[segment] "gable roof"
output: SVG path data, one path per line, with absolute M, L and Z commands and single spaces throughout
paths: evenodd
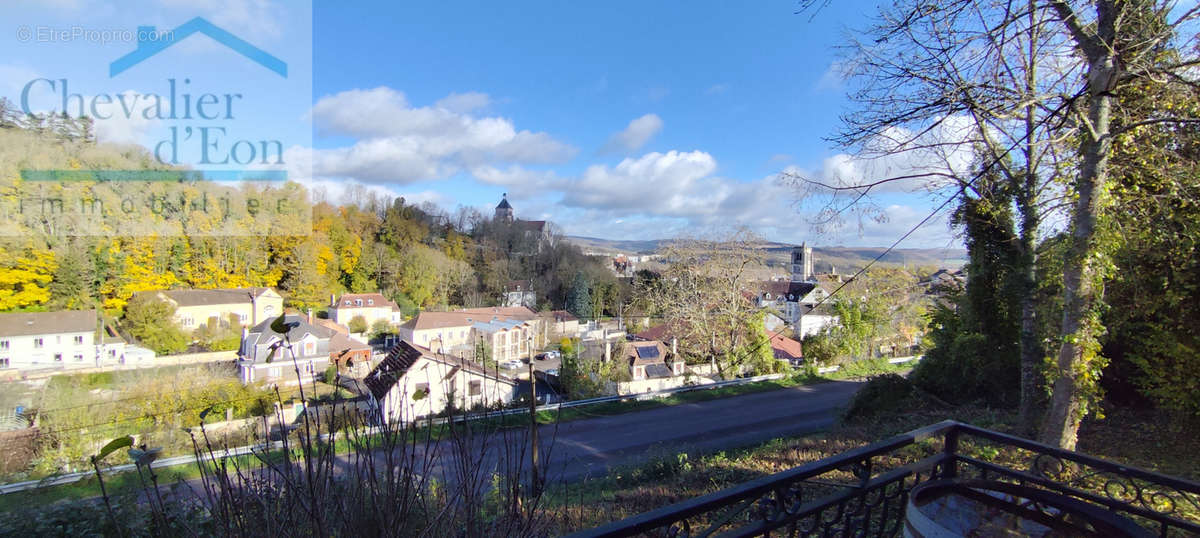
M 795 360 L 803 358 L 802 346 L 801 342 L 795 340 L 787 337 L 780 333 L 773 333 L 770 338 L 770 343 L 775 358 L 786 360 Z
M 266 287 L 248 287 L 250 288 L 204 289 L 173 289 L 136 292 L 135 295 L 149 294 L 160 295 L 169 299 L 179 307 L 206 306 L 249 303 L 252 297 L 257 299 L 273 289 Z
M 556 310 L 549 312 L 548 317 L 552 318 L 556 322 L 565 322 L 580 321 L 577 317 L 565 310 Z
M 332 353 L 342 353 L 350 351 L 355 351 L 370 350 L 373 348 L 369 344 L 362 342 L 343 333 L 339 332 L 330 337 L 329 350 Z
M 97 324 L 97 317 L 95 309 L 84 311 L 28 312 L 6 313 L 0 314 L 0 337 L 41 335 L 40 334 L 73 333 L 95 331 Z
M 451 313 L 475 314 L 476 317 L 485 315 L 490 317 L 494 316 L 497 317 L 524 320 L 531 320 L 537 318 L 537 313 L 527 307 L 521 306 L 514 307 L 490 307 L 472 308 L 460 309 Z
M 299 314 L 287 314 L 283 316 L 284 322 L 288 327 L 286 338 L 294 342 L 302 338 L 306 334 L 312 334 L 321 340 L 328 340 L 338 332 L 329 328 L 308 323 L 307 317 Z M 283 333 L 278 332 L 271 326 L 279 317 L 273 317 L 260 323 L 249 330 L 249 336 L 283 336 Z
M 796 301 L 801 299 L 817 287 L 817 284 L 812 282 L 798 282 L 777 280 L 759 282 L 755 287 L 759 290 L 760 295 L 767 293 L 771 293 L 771 300 L 775 300 L 782 296 L 789 301 Z
M 484 307 L 464 309 L 448 312 L 438 312 L 430 311 L 420 312 L 411 319 L 401 325 L 401 328 L 409 330 L 424 330 L 457 327 L 467 327 L 479 324 L 487 324 L 495 322 L 528 321 L 538 319 L 538 314 L 526 307 Z
M 546 221 L 542 220 L 519 220 L 515 223 L 526 231 L 532 231 L 541 232 L 545 230 L 546 226 Z
M 627 343 L 625 350 L 625 359 L 629 361 L 631 365 L 665 364 L 667 357 L 667 348 L 662 342 L 656 341 L 631 341 Z
M 329 329 L 341 334 L 348 334 L 349 330 L 348 328 L 335 322 L 332 320 L 324 318 L 315 318 L 312 324 Z
M 422 358 L 454 367 L 478 375 L 490 378 L 500 382 L 515 385 L 515 381 L 498 373 L 489 371 L 473 361 L 444 354 L 435 354 L 427 348 L 402 340 L 391 349 L 385 359 L 378 364 L 365 378 L 364 382 L 376 400 L 382 399 L 398 382 L 418 360 Z
M 330 306 L 335 309 L 342 308 L 369 308 L 390 307 L 394 310 L 398 309 L 397 305 L 380 293 L 365 293 L 361 294 L 344 294 L 340 297 Z M 355 304 L 356 300 L 362 300 L 362 305 Z

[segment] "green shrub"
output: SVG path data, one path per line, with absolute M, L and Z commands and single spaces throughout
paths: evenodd
M 887 413 L 920 405 L 920 400 L 912 383 L 904 377 L 897 374 L 884 374 L 870 379 L 863 388 L 858 391 L 844 414 L 844 418 L 849 421 L 872 418 Z

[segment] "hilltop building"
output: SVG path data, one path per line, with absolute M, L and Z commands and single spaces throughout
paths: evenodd
M 542 220 L 523 220 L 515 218 L 515 214 L 513 206 L 507 201 L 507 193 L 503 194 L 501 202 L 496 206 L 494 214 L 494 221 L 502 223 L 506 223 L 523 231 L 526 237 L 536 238 L 539 250 L 543 244 L 549 243 L 553 239 L 553 235 L 550 224 L 546 221 Z

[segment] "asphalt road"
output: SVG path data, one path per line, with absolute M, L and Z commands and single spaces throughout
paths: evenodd
M 781 437 L 801 435 L 821 430 L 833 424 L 839 409 L 847 403 L 863 382 L 835 381 L 606 416 L 599 416 L 557 424 L 542 425 L 539 429 L 541 469 L 548 483 L 573 482 L 591 477 L 603 477 L 610 469 L 642 463 L 653 457 L 685 452 L 695 454 L 742 447 Z M 528 429 L 510 429 L 457 441 L 446 439 L 416 446 L 401 459 L 428 463 L 414 466 L 418 471 L 448 483 L 464 480 L 485 488 L 492 471 L 511 476 L 514 468 L 527 477 L 529 455 Z M 337 473 L 346 472 L 357 465 L 355 455 L 339 455 L 334 465 Z M 187 481 L 193 492 L 202 490 L 199 479 Z
M 823 383 L 665 407 L 617 415 L 577 420 L 557 425 L 544 425 L 539 432 L 543 452 L 550 456 L 545 468 L 550 472 L 550 479 L 570 481 L 587 476 L 603 476 L 610 468 L 643 462 L 653 456 L 684 451 L 692 453 L 709 452 L 746 446 L 781 437 L 802 435 L 823 429 L 833 424 L 839 408 L 846 404 L 863 383 L 840 381 Z

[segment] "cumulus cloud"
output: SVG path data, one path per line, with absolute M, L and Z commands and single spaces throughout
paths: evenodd
M 509 163 L 553 163 L 568 160 L 576 153 L 576 149 L 544 133 L 516 129 L 510 120 L 498 117 L 478 117 L 466 112 L 486 105 L 490 100 L 484 93 L 452 94 L 430 107 L 413 107 L 402 93 L 385 86 L 372 89 L 354 89 L 321 98 L 312 108 L 311 116 L 319 135 L 345 135 L 358 140 L 349 147 L 315 150 L 312 158 L 316 176 L 352 178 L 367 182 L 409 183 L 422 180 L 439 179 L 472 167 Z
M 630 121 L 626 128 L 612 135 L 601 151 L 602 153 L 631 152 L 638 150 L 663 129 L 663 120 L 655 114 L 650 113 Z

